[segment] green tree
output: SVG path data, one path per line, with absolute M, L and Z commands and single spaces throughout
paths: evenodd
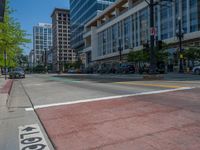
M 189 60 L 190 61 L 192 62 L 192 66 L 194 66 L 194 62 L 197 61 L 199 61 L 200 59 L 200 47 L 188 47 L 187 49 L 186 47 L 183 53 L 185 59 L 188 60 L 188 66 L 190 66 Z
M 128 55 L 128 61 L 131 62 L 138 63 L 140 64 L 142 62 L 149 62 L 150 58 L 150 49 L 141 49 L 143 50 L 135 51 L 131 51 Z M 166 61 L 168 57 L 169 54 L 167 50 L 168 46 L 168 44 L 164 43 L 162 44 L 162 48 L 155 47 L 156 60 L 159 61 Z
M 156 59 L 158 62 L 161 61 L 167 62 L 169 54 L 168 50 L 169 46 L 169 45 L 163 42 L 162 43 L 162 47 L 161 48 L 157 47 L 155 47 L 156 57 Z
M 184 56 L 189 60 L 196 61 L 194 60 L 199 60 L 200 58 L 200 47 L 188 47 L 190 48 L 186 48 L 184 51 Z
M 3 23 L 0 23 L 0 67 L 4 67 L 4 51 L 6 52 L 7 56 L 7 66 L 10 67 L 14 67 L 19 64 L 17 64 L 17 57 L 21 55 L 23 51 L 22 47 L 26 45 L 24 44 L 30 42 L 30 40 L 26 38 L 28 36 L 25 31 L 21 29 L 20 23 L 18 22 L 11 16 L 14 11 L 9 7 L 9 1 L 7 1 L 6 6 L 4 21 Z
M 141 50 L 137 51 L 131 51 L 128 55 L 128 61 L 130 62 L 139 63 L 140 64 L 142 62 L 148 62 L 149 60 L 149 52 L 145 50 Z

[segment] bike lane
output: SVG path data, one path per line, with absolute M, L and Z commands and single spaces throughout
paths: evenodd
M 57 150 L 74 149 L 72 150 L 92 149 L 119 150 L 124 149 L 129 150 L 141 150 L 170 149 L 168 150 L 177 149 L 181 149 L 200 150 L 200 99 L 200 89 L 196 88 L 196 89 L 185 90 L 156 94 L 142 95 L 111 99 L 100 101 L 88 102 L 59 106 L 50 107 L 38 109 L 36 110 L 47 132 L 55 146 Z

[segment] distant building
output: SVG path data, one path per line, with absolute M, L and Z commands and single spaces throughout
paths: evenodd
M 47 52 L 47 58 L 46 56 L 47 60 L 47 64 L 49 65 L 52 65 L 53 63 L 53 54 L 52 49 L 48 51 Z
M 130 51 L 135 51 L 143 49 L 143 44 L 150 42 L 150 22 L 149 7 L 145 1 L 137 0 L 118 0 L 112 5 L 106 9 L 100 14 L 86 24 L 85 27 L 84 39 L 86 47 L 85 46 L 84 52 L 86 57 L 84 62 L 87 67 L 90 62 L 99 64 L 108 63 L 110 64 L 119 63 L 120 51 L 122 55 L 122 61 L 127 62 L 127 56 Z M 184 31 L 183 47 L 190 45 L 198 47 L 200 46 L 200 0 L 174 0 L 174 3 L 167 2 L 163 2 L 163 5 L 155 5 L 155 40 L 161 40 L 174 46 L 171 50 L 172 57 L 169 64 L 177 65 L 175 59 L 178 59 L 172 56 L 178 47 L 178 40 L 176 34 L 178 27 L 178 19 L 180 16 L 181 20 L 182 28 Z M 87 55 L 89 53 L 92 55 Z
M 83 34 L 84 30 L 84 26 L 87 22 L 93 18 L 101 12 L 107 7 L 117 0 L 70 0 L 70 6 L 71 24 L 71 31 L 72 35 L 71 38 L 71 42 L 72 48 L 76 50 L 79 54 L 81 54 L 85 46 L 84 45 Z M 83 57 L 85 56 L 81 56 L 79 57 Z M 90 53 L 87 54 L 90 55 Z M 83 59 L 85 58 L 80 58 Z
M 76 56 L 74 51 L 71 47 L 70 42 L 70 35 L 71 37 L 70 28 L 70 17 L 69 10 L 65 9 L 56 8 L 53 12 L 51 16 L 52 17 L 53 33 L 53 70 L 56 71 L 63 71 L 65 70 L 64 66 L 68 63 L 71 63 L 75 61 Z
M 44 54 L 44 52 L 50 50 L 52 46 L 52 26 L 51 24 L 43 23 L 39 23 L 38 25 L 33 27 L 33 42 L 34 58 L 34 66 L 36 66 L 40 64 L 44 64 L 44 62 L 42 58 L 42 57 Z

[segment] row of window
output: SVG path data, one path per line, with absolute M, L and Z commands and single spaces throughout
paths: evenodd
M 141 43 L 145 43 L 148 41 L 149 35 L 149 31 L 148 14 L 147 7 L 139 12 L 139 14 L 135 14 L 121 21 L 107 29 L 102 32 L 98 33 L 98 54 L 96 55 L 100 56 L 116 52 L 120 49 L 121 50 L 132 48 L 140 45 L 138 44 Z M 139 42 L 139 38 L 140 36 L 140 40 Z
M 148 8 L 145 8 L 130 16 L 114 25 L 99 33 L 98 34 L 98 50 L 97 55 L 100 56 L 116 52 L 120 49 L 122 50 L 136 47 L 143 44 L 148 42 L 150 40 L 149 21 L 149 19 L 150 21 Z M 161 9 L 155 9 L 155 25 L 157 29 L 160 28 L 160 30 L 157 34 L 157 36 L 160 36 L 160 39 L 163 40 L 170 38 L 171 38 L 175 35 L 173 26 L 174 22 L 176 24 L 175 28 L 178 29 L 177 22 L 177 18 L 173 18 L 176 20 L 173 20 L 172 13 L 172 8 L 168 7 L 161 6 Z M 190 20 L 187 20 L 187 16 L 186 19 L 186 23 L 191 25 L 189 26 L 190 32 L 198 31 L 198 25 L 200 25 L 198 21 L 197 1 L 193 0 L 192 1 L 197 4 L 192 6 L 186 14 L 190 16 Z M 184 18 L 183 21 L 183 30 L 184 28 Z M 185 30 L 186 34 L 189 30 Z M 183 2 L 182 5 L 186 5 Z M 186 9 L 186 6 L 182 8 Z M 160 18 L 160 21 L 157 19 Z M 187 1 L 185 0 L 182 2 Z

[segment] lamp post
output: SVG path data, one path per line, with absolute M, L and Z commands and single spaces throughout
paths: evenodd
M 154 6 L 159 5 L 163 6 L 162 5 L 162 2 L 173 2 L 173 0 L 161 0 L 154 2 L 154 0 L 145 0 L 149 7 L 150 13 L 150 72 L 149 70 L 150 74 L 155 74 L 156 72 L 156 63 L 155 48 L 154 49 L 155 45 L 154 43 L 155 41 L 155 32 L 156 30 L 154 26 L 155 21 L 154 20 Z
M 120 65 L 121 67 L 122 59 L 122 46 L 121 39 L 119 39 L 119 45 L 118 49 L 119 53 L 119 59 Z
M 44 59 L 45 69 L 46 74 L 48 70 L 47 63 L 47 49 L 45 48 L 44 55 Z
M 4 52 L 4 66 L 5 76 L 5 80 L 7 80 L 7 54 L 5 49 Z
M 150 0 L 149 6 L 150 8 L 150 74 L 155 74 L 156 72 L 156 60 L 154 46 L 154 39 L 155 41 L 154 32 L 155 31 L 154 24 L 154 4 L 155 6 L 154 0 Z
M 0 22 L 4 22 L 4 18 L 5 10 L 6 0 L 0 0 Z
M 150 69 L 149 73 L 151 74 L 155 74 L 156 72 L 156 59 L 154 46 L 155 38 L 155 34 L 154 19 L 154 6 L 159 4 L 157 3 L 159 2 L 154 2 L 154 0 L 145 0 L 149 7 L 150 13 Z
M 179 60 L 180 58 L 179 67 L 179 73 L 184 73 L 183 64 L 183 51 L 182 44 L 182 40 L 184 37 L 184 32 L 182 28 L 181 21 L 181 17 L 178 17 L 178 29 L 176 31 L 176 35 L 179 41 L 179 53 L 180 51 Z

